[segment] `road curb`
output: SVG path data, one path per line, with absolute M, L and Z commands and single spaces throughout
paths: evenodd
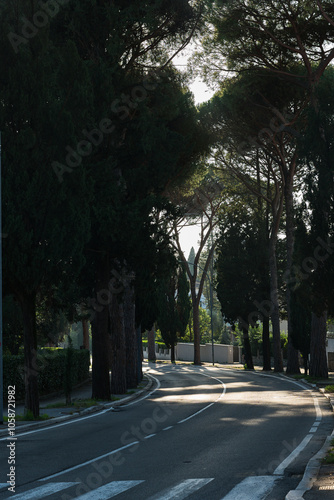
M 334 412 L 334 394 L 332 393 L 326 393 L 324 388 L 318 388 L 321 393 L 328 399 L 332 407 L 332 411 Z
M 325 456 L 331 444 L 331 441 L 334 435 L 334 430 L 331 435 L 327 436 L 327 437 L 322 447 L 315 456 L 310 459 L 306 467 L 303 477 L 298 486 L 297 489 L 289 491 L 284 500 L 304 500 L 303 496 L 307 491 L 311 490 L 315 482 L 317 481 L 321 467 L 322 466 L 321 461 Z M 326 393 L 324 388 L 320 388 L 315 384 L 310 383 L 304 379 L 300 379 L 304 384 L 316 390 L 326 397 L 329 401 L 334 413 L 334 398 L 332 394 Z
M 154 379 L 147 374 L 144 373 L 143 380 L 147 379 L 147 383 L 145 387 L 128 396 L 116 401 L 107 403 L 103 403 L 87 408 L 78 411 L 74 414 L 70 415 L 66 415 L 58 417 L 54 417 L 44 421 L 38 421 L 22 425 L 16 426 L 16 433 L 18 434 L 22 431 L 26 431 L 55 425 L 66 421 L 73 420 L 81 416 L 99 412 L 108 409 L 112 410 L 113 408 L 123 406 L 123 405 L 140 398 L 145 393 L 150 391 L 154 385 Z M 8 429 L 5 422 L 4 424 L 4 428 L 0 430 L 0 438 L 8 434 Z

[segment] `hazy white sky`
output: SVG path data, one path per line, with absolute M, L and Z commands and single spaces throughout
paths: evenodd
M 192 225 L 183 228 L 180 234 L 180 240 L 181 246 L 186 258 L 188 258 L 192 245 L 196 251 L 198 247 L 199 233 L 199 227 Z M 208 100 L 211 98 L 214 92 L 206 86 L 206 85 L 200 78 L 196 78 L 196 79 L 193 83 L 189 85 L 190 89 L 194 95 L 196 105 Z M 179 70 L 186 69 L 187 61 L 189 55 L 179 55 L 173 61 L 173 62 Z M 189 49 L 187 49 L 188 54 L 189 54 Z

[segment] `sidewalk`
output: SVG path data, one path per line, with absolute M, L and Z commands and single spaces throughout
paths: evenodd
M 306 482 L 308 480 L 312 487 L 304 493 L 302 497 L 296 496 L 296 500 L 303 498 L 305 500 L 334 500 L 334 464 L 322 464 L 322 459 L 324 458 L 334 439 L 334 430 L 332 435 L 328 437 L 323 447 L 314 458 L 309 471 L 310 473 L 308 478 L 306 473 L 304 474 Z M 333 412 L 334 410 L 334 393 L 326 394 L 323 388 L 318 386 L 325 385 L 334 384 L 334 372 L 329 373 L 329 380 L 322 383 L 318 383 L 317 386 L 311 384 L 313 387 L 318 389 L 328 400 L 331 405 Z
M 41 427 L 48 426 L 83 415 L 93 413 L 104 409 L 117 407 L 127 403 L 132 400 L 139 398 L 153 387 L 153 381 L 144 372 L 143 380 L 137 389 L 128 391 L 128 393 L 112 397 L 113 400 L 99 401 L 94 405 L 86 408 L 83 400 L 91 399 L 92 393 L 92 381 L 90 379 L 73 389 L 71 397 L 72 406 L 66 406 L 66 402 L 65 395 L 60 393 L 50 396 L 40 398 L 40 416 L 47 415 L 49 418 L 43 420 L 33 421 L 16 421 L 15 428 L 16 433 Z M 24 415 L 24 403 L 15 405 L 15 415 Z M 0 427 L 0 437 L 8 435 L 8 426 L 6 421 Z M 8 416 L 8 407 L 4 404 L 4 416 Z

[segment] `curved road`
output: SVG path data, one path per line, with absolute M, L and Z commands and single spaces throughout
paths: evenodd
M 0 492 L 0 500 L 7 498 L 22 500 L 55 499 L 68 500 L 76 498 L 83 500 L 180 500 L 187 498 L 194 500 L 283 500 L 288 491 L 296 488 L 301 479 L 308 461 L 318 451 L 333 428 L 333 416 L 326 398 L 285 377 L 211 367 L 197 367 L 189 365 L 151 365 L 147 372 L 155 380 L 156 388 L 146 397 L 123 406 L 48 427 L 17 434 L 16 449 L 16 492 L 11 494 L 4 487 Z M 1 474 L 0 483 L 6 483 L 6 475 L 9 471 L 7 441 L 3 437 L 0 441 L 1 453 L 0 466 Z

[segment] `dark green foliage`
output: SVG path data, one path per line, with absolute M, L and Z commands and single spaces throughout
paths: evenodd
M 310 350 L 311 320 L 312 302 L 313 287 L 312 286 L 312 273 L 305 273 L 305 264 L 308 264 L 308 258 L 312 253 L 312 247 L 305 223 L 302 219 L 298 219 L 295 234 L 295 242 L 292 271 L 291 275 L 287 281 L 287 285 L 291 290 L 291 311 L 292 333 L 292 340 L 294 348 L 299 350 L 302 354 L 304 359 L 304 367 L 307 372 L 307 361 Z
M 41 395 L 45 395 L 50 394 L 56 391 L 63 391 L 65 383 L 66 361 L 66 350 L 60 349 L 44 349 L 39 351 L 35 357 L 34 367 L 38 377 L 39 390 Z M 16 397 L 17 401 L 24 399 L 25 394 L 25 390 L 23 378 L 24 370 L 24 358 L 23 353 L 15 356 L 9 355 L 4 355 L 4 387 L 11 385 L 15 385 L 16 389 Z M 71 363 L 72 381 L 73 387 L 89 378 L 90 355 L 89 351 L 85 350 L 73 350 Z
M 33 24 L 35 12 L 41 7 L 38 1 L 1 4 L 0 65 L 7 70 L 0 74 L 0 128 L 2 132 L 4 173 L 3 196 L 4 231 L 8 234 L 4 246 L 4 275 L 5 293 L 14 293 L 22 306 L 27 370 L 27 408 L 38 416 L 38 390 L 33 368 L 33 351 L 37 348 L 36 327 L 36 295 L 39 300 L 39 307 L 52 303 L 55 311 L 66 309 L 67 317 L 72 313 L 71 308 L 81 295 L 90 296 L 97 291 L 95 271 L 96 257 L 102 254 L 119 261 L 122 268 L 125 259 L 131 271 L 144 266 L 159 235 L 153 240 L 152 214 L 154 209 L 161 210 L 163 190 L 191 173 L 193 162 L 202 150 L 203 142 L 194 105 L 175 71 L 167 68 L 156 77 L 148 74 L 147 67 L 162 66 L 169 58 L 165 47 L 173 49 L 187 43 L 198 22 L 198 10 L 187 1 L 157 0 L 144 5 L 140 2 L 78 1 L 65 2 L 47 24 L 14 48 L 7 36 L 9 32 L 21 34 L 23 17 Z M 64 293 L 74 282 L 83 287 L 81 293 L 75 290 L 70 300 Z
M 249 207 L 244 206 L 243 211 L 228 215 L 221 225 L 221 235 L 218 242 L 216 267 L 217 271 L 217 297 L 220 302 L 222 314 L 225 320 L 231 323 L 233 327 L 237 324 L 243 335 L 243 343 L 245 354 L 245 363 L 249 369 L 253 369 L 253 365 L 249 333 L 249 327 L 256 327 L 258 319 L 264 321 L 271 312 L 271 303 L 268 311 L 268 249 L 266 242 L 263 222 Z
M 247 325 L 255 326 L 257 321 L 261 316 L 256 303 L 260 303 L 267 297 L 266 293 L 268 289 L 268 269 L 266 264 L 268 260 L 266 247 L 263 240 L 263 234 L 250 214 L 240 212 L 228 216 L 228 220 L 223 222 L 221 226 L 221 235 L 218 242 L 216 267 L 217 271 L 217 295 L 221 305 L 222 313 L 225 319 L 232 324 L 240 324 L 241 328 Z
M 184 336 L 188 324 L 191 307 L 191 303 L 189 295 L 189 284 L 186 277 L 185 271 L 179 267 L 178 273 L 171 276 L 160 281 L 157 288 L 158 302 L 158 311 L 157 323 L 166 346 L 173 349 L 179 339 Z
M 320 81 L 313 98 L 313 103 L 307 111 L 307 130 L 300 143 L 301 154 L 308 167 L 308 175 L 306 180 L 305 195 L 308 202 L 308 206 L 304 214 L 311 226 L 308 237 L 309 254 L 304 257 L 309 259 L 304 265 L 311 295 L 312 310 L 319 315 L 326 309 L 330 314 L 334 313 L 334 295 L 333 291 L 334 269 L 334 247 L 333 243 L 334 239 L 334 135 L 333 128 L 334 106 L 334 73 L 333 68 L 329 68 L 324 74 Z
M 227 57 L 227 62 L 230 69 L 236 70 L 253 67 L 263 67 L 282 74 L 287 78 L 294 73 L 293 69 L 301 60 L 300 54 L 303 49 L 303 61 L 309 72 L 313 72 L 313 76 L 319 74 L 317 65 L 322 66 L 330 51 L 326 45 L 333 43 L 334 37 L 332 27 L 323 16 L 317 3 L 306 0 L 295 2 L 283 2 L 279 0 L 270 0 L 265 2 L 236 0 L 216 0 L 210 19 L 216 29 L 210 43 L 218 44 L 220 49 L 219 53 Z M 329 0 L 321 2 L 326 14 L 333 19 L 334 15 L 333 3 Z M 208 51 L 211 44 L 206 42 Z M 225 62 L 225 57 L 220 59 Z
M 4 353 L 7 354 L 17 355 L 19 353 L 19 349 L 23 344 L 23 325 L 22 314 L 18 303 L 14 299 L 12 295 L 8 295 L 4 297 L 2 307 L 3 305 L 3 345 Z
M 189 284 L 185 270 L 181 267 L 178 272 L 177 291 L 177 298 L 176 305 L 178 320 L 177 325 L 177 329 L 179 338 L 182 338 L 185 334 L 186 329 L 189 321 L 189 317 L 191 309 L 191 300 L 189 294 Z
M 71 395 L 73 387 L 74 377 L 75 377 L 74 372 L 74 361 L 75 351 L 73 348 L 73 343 L 71 338 L 69 335 L 68 339 L 69 343 L 67 348 L 65 350 L 65 368 L 64 385 L 64 389 L 66 400 L 66 404 L 71 404 Z

